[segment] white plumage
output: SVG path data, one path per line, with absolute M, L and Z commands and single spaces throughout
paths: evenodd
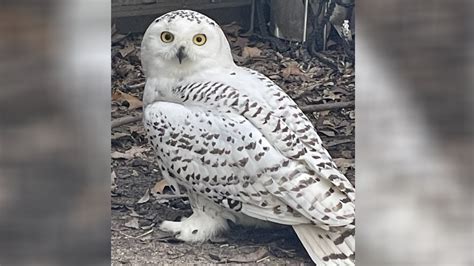
M 145 33 L 142 44 L 142 64 L 147 78 L 144 96 L 144 122 L 150 142 L 154 148 L 164 176 L 172 184 L 179 184 L 187 188 L 194 215 L 180 222 L 164 221 L 159 228 L 176 233 L 178 238 L 190 242 L 200 242 L 210 239 L 228 228 L 227 220 L 244 224 L 254 224 L 260 220 L 293 226 L 312 259 L 319 265 L 354 265 L 354 244 L 355 191 L 345 176 L 339 172 L 309 120 L 288 95 L 270 80 L 256 71 L 236 66 L 233 61 L 229 45 L 220 27 L 212 20 L 195 11 L 180 10 L 165 14 L 153 22 Z

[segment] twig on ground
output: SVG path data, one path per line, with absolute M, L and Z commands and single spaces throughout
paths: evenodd
M 153 232 L 155 230 L 153 228 L 148 231 L 144 233 L 134 237 L 135 238 L 140 238 L 145 236 Z
M 350 107 L 354 107 L 355 105 L 354 101 L 350 101 L 348 102 L 338 102 L 334 103 L 318 104 L 313 105 L 303 106 L 301 108 L 302 111 L 307 113 L 312 112 L 322 111 L 331 110 L 337 109 Z
M 319 59 L 319 61 L 323 63 L 332 69 L 337 71 L 339 72 L 338 66 L 336 62 L 332 59 L 322 53 L 318 52 L 314 52 L 314 56 Z
M 341 140 L 337 140 L 332 142 L 330 142 L 324 146 L 328 147 L 331 147 L 347 143 L 350 143 L 355 142 L 351 139 L 345 139 Z
M 132 85 L 126 85 L 127 88 L 130 89 L 144 88 L 146 83 L 145 82 L 141 82 L 143 83 L 140 83 Z
M 155 194 L 154 197 L 159 200 L 162 199 L 169 199 L 182 198 L 186 198 L 189 196 L 185 194 Z
M 320 111 L 331 110 L 350 107 L 354 107 L 355 105 L 354 101 L 349 101 L 351 102 L 338 102 L 334 103 L 318 104 L 314 105 L 302 106 L 301 109 L 302 111 L 307 113 Z M 127 124 L 139 121 L 142 119 L 142 114 L 135 116 L 129 116 L 116 119 L 112 121 L 112 128 L 118 127 Z
M 116 119 L 112 121 L 112 123 L 111 127 L 113 128 L 121 126 L 127 124 L 135 122 L 142 120 L 142 114 L 141 114 L 137 116 L 129 116 Z
M 122 235 L 128 238 L 135 238 L 135 237 L 122 232 L 123 231 L 119 230 L 117 232 Z

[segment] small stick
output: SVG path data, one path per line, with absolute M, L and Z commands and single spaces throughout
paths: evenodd
M 111 127 L 113 128 L 121 126 L 127 124 L 135 122 L 142 120 L 142 114 L 141 114 L 137 116 L 129 116 L 116 119 L 112 121 L 112 123 Z
M 153 228 L 148 231 L 133 238 L 140 238 L 145 236 L 153 232 L 155 230 Z
M 354 107 L 355 105 L 354 101 L 349 101 L 351 102 L 340 102 L 332 103 L 320 104 L 304 106 L 301 107 L 301 110 L 306 113 L 337 109 L 350 107 Z M 135 116 L 129 116 L 116 119 L 112 121 L 112 128 L 118 127 L 127 124 L 139 121 L 142 119 L 142 114 Z
M 337 62 L 336 62 L 332 59 L 322 53 L 318 52 L 316 52 L 315 51 L 314 56 L 319 59 L 319 61 L 323 63 L 334 70 L 339 72 L 338 65 L 337 67 Z
M 329 147 L 331 147 L 336 146 L 342 144 L 355 142 L 353 140 L 349 139 L 344 139 L 342 140 L 337 140 L 329 143 L 324 146 Z
M 119 233 L 128 238 L 135 238 L 135 237 L 122 232 L 123 231 L 116 231 Z
M 268 255 L 256 261 L 256 263 L 259 263 L 267 259 L 269 256 Z
M 355 106 L 355 102 L 354 101 L 351 101 L 347 102 L 338 102 L 334 103 L 318 104 L 314 105 L 302 106 L 301 109 L 302 111 L 307 113 L 311 112 L 315 112 L 322 111 L 338 109 L 342 108 L 353 107 Z
M 156 195 L 155 193 L 154 197 L 158 200 L 163 199 L 169 199 L 182 198 L 186 198 L 189 197 L 185 194 L 172 194 L 174 195 L 168 194 L 160 194 Z
M 129 89 L 144 88 L 146 83 L 145 82 L 141 82 L 143 83 L 140 83 L 132 85 L 127 85 L 125 86 Z

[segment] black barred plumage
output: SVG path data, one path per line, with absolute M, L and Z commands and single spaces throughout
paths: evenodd
M 228 228 L 226 220 L 244 223 L 248 220 L 256 219 L 293 226 L 315 263 L 353 264 L 354 252 L 354 210 L 355 192 L 351 183 L 339 172 L 310 121 L 286 93 L 265 76 L 253 70 L 238 67 L 233 63 L 228 43 L 219 27 L 210 19 L 194 11 L 175 11 L 162 16 L 151 25 L 144 37 L 142 47 L 142 60 L 147 79 L 144 97 L 144 122 L 150 142 L 154 147 L 166 179 L 186 187 L 194 214 L 181 222 L 164 221 L 159 228 L 179 234 L 178 238 L 190 242 L 204 241 Z M 163 29 L 174 34 L 176 44 L 160 43 L 159 35 Z M 193 45 L 191 37 L 198 33 L 207 36 L 207 44 L 200 46 Z M 178 46 L 182 46 L 181 52 L 179 60 L 172 54 L 178 51 Z

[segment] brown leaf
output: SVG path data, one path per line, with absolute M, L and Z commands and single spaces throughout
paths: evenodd
M 291 62 L 286 68 L 282 70 L 282 76 L 285 78 L 287 78 L 292 75 L 298 75 L 296 76 L 303 75 L 304 75 L 303 71 L 299 68 L 298 63 L 294 62 Z
M 246 46 L 245 48 L 244 46 L 242 53 L 242 57 L 247 58 L 259 57 L 263 51 L 256 47 L 250 47 Z
M 114 101 L 118 101 L 122 103 L 125 101 L 128 102 L 129 106 L 128 109 L 131 110 L 139 108 L 141 108 L 143 105 L 142 101 L 137 98 L 136 97 L 123 92 L 117 89 L 113 94 L 112 96 L 112 100 Z
M 127 43 L 127 45 L 123 48 L 119 50 L 119 51 L 123 58 L 124 58 L 134 51 L 135 50 L 135 46 L 131 43 Z
M 159 181 L 158 181 L 151 190 L 152 194 L 165 194 L 163 193 L 166 188 L 170 188 L 170 184 L 164 179 L 163 179 Z

